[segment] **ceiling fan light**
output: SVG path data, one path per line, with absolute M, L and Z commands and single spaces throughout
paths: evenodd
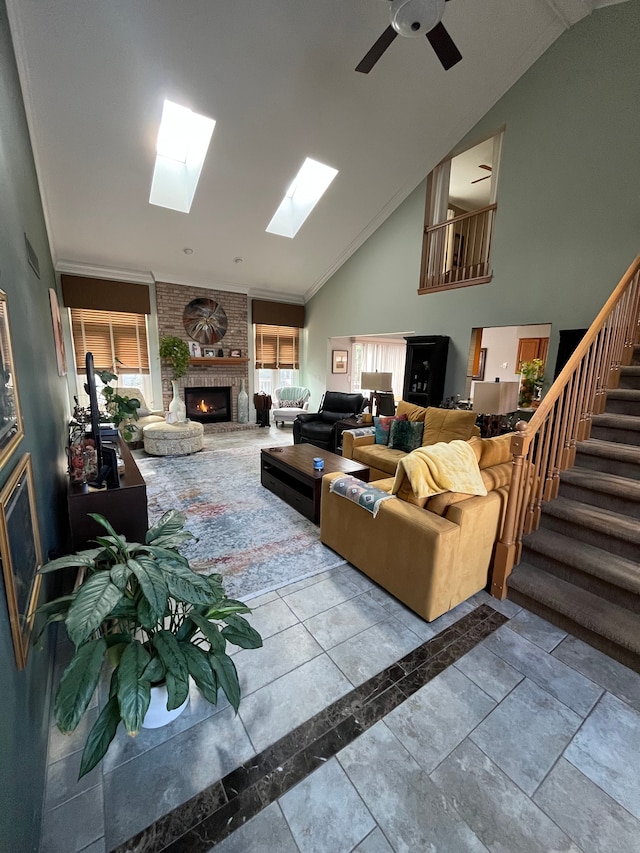
M 392 0 L 390 11 L 390 21 L 392 26 L 400 35 L 413 38 L 422 36 L 429 32 L 439 23 L 443 16 L 446 0 Z

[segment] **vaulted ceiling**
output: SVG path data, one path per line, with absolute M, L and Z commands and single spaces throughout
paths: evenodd
M 274 298 L 307 299 L 327 280 L 564 30 L 608 0 L 450 0 L 442 19 L 464 59 L 445 72 L 425 38 L 397 38 L 369 74 L 355 73 L 355 67 L 388 24 L 389 0 L 128 0 L 7 0 L 54 263 L 59 270 L 144 280 L 151 279 L 238 290 Z M 158 125 L 165 97 L 215 119 L 218 123 L 189 215 L 148 204 Z M 338 175 L 294 240 L 265 233 L 265 228 L 303 160 L 309 155 L 339 170 Z

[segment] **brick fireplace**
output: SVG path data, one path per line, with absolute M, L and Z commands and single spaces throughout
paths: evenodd
M 178 381 L 181 397 L 185 399 L 185 388 L 216 389 L 228 389 L 230 410 L 228 420 L 237 422 L 237 399 L 243 378 L 247 391 L 249 387 L 248 342 L 248 299 L 246 294 L 160 282 L 156 282 L 156 295 L 159 337 L 174 335 L 189 343 L 190 339 L 183 325 L 183 313 L 188 303 L 197 298 L 213 299 L 224 308 L 228 321 L 227 332 L 221 341 L 212 345 L 216 353 L 222 348 L 224 358 L 219 364 L 212 362 L 207 363 L 194 360 L 190 363 L 187 374 Z M 170 371 L 162 363 L 161 370 L 164 409 L 167 410 L 171 397 Z M 241 351 L 241 359 L 229 358 L 231 349 Z M 207 423 L 215 423 L 215 420 L 207 420 L 204 424 L 207 430 Z M 194 420 L 193 415 L 187 415 Z

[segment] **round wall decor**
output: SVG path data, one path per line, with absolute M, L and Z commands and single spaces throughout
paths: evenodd
M 183 314 L 183 324 L 188 336 L 204 345 L 216 343 L 222 339 L 226 333 L 228 326 L 227 316 L 223 308 L 215 300 L 204 298 L 199 298 L 188 303 Z

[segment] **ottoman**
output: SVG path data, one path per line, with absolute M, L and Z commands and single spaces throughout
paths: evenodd
M 204 429 L 202 423 L 187 421 L 176 424 L 170 424 L 163 422 L 154 423 L 144 427 L 143 433 L 144 451 L 152 455 L 162 456 L 169 455 L 187 455 L 201 450 L 203 446 L 203 435 Z

